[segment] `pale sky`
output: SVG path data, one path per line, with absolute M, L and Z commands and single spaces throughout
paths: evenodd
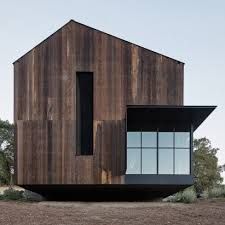
M 184 105 L 217 105 L 217 108 L 195 133 L 195 138 L 206 137 L 212 141 L 212 145 L 221 149 L 218 155 L 220 164 L 225 164 L 225 43 L 225 0 L 190 0 L 186 1 L 174 0 L 88 0 L 39 0 L 37 1 L 25 0 L 16 1 L 8 0 L 0 3 L 0 108 L 0 118 L 6 120 L 13 121 L 13 67 L 12 63 L 18 58 L 51 34 L 71 19 L 85 24 L 158 52 L 169 56 L 179 60 L 185 62 L 184 83 Z

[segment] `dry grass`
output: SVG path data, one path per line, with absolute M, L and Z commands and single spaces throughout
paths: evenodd
M 0 186 L 0 194 L 3 194 L 4 191 L 10 187 L 8 186 Z M 22 188 L 17 186 L 13 186 L 13 189 L 18 190 L 25 190 Z

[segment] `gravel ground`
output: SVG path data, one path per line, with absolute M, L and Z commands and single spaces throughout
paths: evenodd
M 182 204 L 154 202 L 126 202 L 114 203 L 108 202 L 94 203 L 72 202 L 49 202 L 31 203 L 17 202 L 9 201 L 11 202 L 0 201 L 0 224 L 9 225 L 61 225 L 84 224 L 96 225 L 109 224 L 121 225 L 143 224 L 147 225 L 151 224 L 158 225 L 176 225 L 180 224 L 185 225 L 225 225 L 225 200 L 212 200 L 210 201 L 202 201 L 192 204 Z

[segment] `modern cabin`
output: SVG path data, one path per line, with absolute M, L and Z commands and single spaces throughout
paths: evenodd
M 16 128 L 16 155 L 15 159 L 16 183 L 23 187 L 49 197 L 70 191 L 74 193 L 79 190 L 132 190 L 147 190 L 154 196 L 165 196 L 185 188 L 193 184 L 192 154 L 193 150 L 193 133 L 215 108 L 215 106 L 183 106 L 184 63 L 79 23 L 72 20 L 20 58 L 14 62 L 14 117 Z

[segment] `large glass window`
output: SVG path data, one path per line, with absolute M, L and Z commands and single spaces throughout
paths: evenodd
M 174 164 L 173 159 L 174 153 L 173 149 L 174 143 L 174 133 L 172 132 L 159 132 L 158 135 L 158 173 L 161 174 L 173 174 L 173 166 Z
M 189 174 L 190 172 L 190 156 L 189 149 L 175 149 L 175 174 Z
M 190 132 L 127 132 L 127 174 L 190 174 Z
M 128 161 L 127 168 L 127 173 L 130 174 L 140 174 L 141 172 L 141 162 L 140 158 L 141 152 L 140 153 L 141 149 L 139 148 L 130 148 L 132 149 L 128 149 L 127 154 L 127 163 Z
M 157 132 L 142 132 L 142 147 L 152 147 L 156 148 L 157 146 Z
M 141 132 L 128 132 L 127 135 L 127 145 L 128 149 L 130 147 L 141 147 Z
M 175 174 L 189 174 L 190 172 L 190 133 L 188 132 L 175 132 Z
M 156 174 L 157 172 L 157 150 L 156 148 L 152 149 L 147 148 L 143 148 L 142 151 L 142 174 Z
M 190 146 L 190 133 L 188 132 L 175 132 L 175 147 L 178 148 L 189 148 Z
M 162 147 L 167 147 L 165 148 L 172 147 L 173 147 L 173 132 L 160 132 L 158 133 L 159 137 L 159 148 Z
M 158 159 L 159 165 L 159 174 L 173 174 L 173 149 L 171 148 L 165 148 L 163 149 L 159 149 L 159 161 Z
M 144 132 L 140 133 L 142 134 L 141 138 L 142 142 L 141 147 L 142 145 L 142 174 L 156 174 L 157 172 L 157 132 Z
M 127 135 L 127 174 L 156 174 L 157 172 L 157 132 L 128 132 Z

